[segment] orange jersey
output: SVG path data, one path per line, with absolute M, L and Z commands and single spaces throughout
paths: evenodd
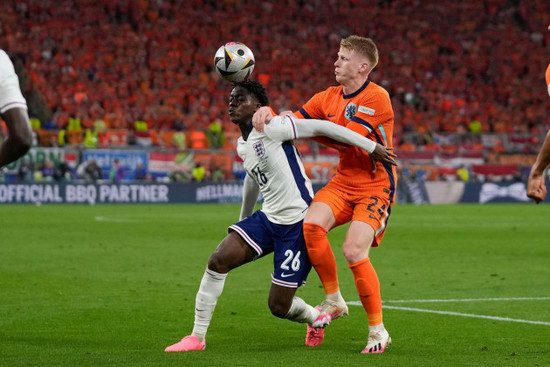
M 326 90 L 315 95 L 295 114 L 299 117 L 328 120 L 352 130 L 384 146 L 392 147 L 392 139 L 394 123 L 394 115 L 388 92 L 383 88 L 374 83 L 367 80 L 359 90 L 349 95 L 343 95 L 343 86 L 330 87 Z M 357 147 L 337 145 L 339 153 L 339 162 L 336 174 L 331 181 L 346 191 L 356 193 L 360 190 L 367 194 L 378 192 L 393 202 L 397 177 L 395 167 L 391 165 L 378 162 L 376 172 L 372 173 L 372 165 L 368 153 Z
M 546 70 L 546 81 L 548 94 L 550 95 L 550 64 L 549 64 Z

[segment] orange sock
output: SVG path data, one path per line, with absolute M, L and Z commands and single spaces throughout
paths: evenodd
M 327 295 L 335 293 L 339 291 L 339 287 L 336 263 L 335 258 L 328 240 L 326 230 L 322 227 L 313 223 L 303 223 L 304 234 L 309 258 L 319 276 Z
M 353 273 L 360 300 L 367 314 L 369 325 L 373 326 L 382 323 L 382 306 L 379 281 L 376 272 L 371 263 L 369 257 L 353 264 L 348 265 Z

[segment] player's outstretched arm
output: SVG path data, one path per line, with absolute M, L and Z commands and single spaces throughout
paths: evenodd
M 11 108 L 3 113 L 2 116 L 8 129 L 9 135 L 0 148 L 0 168 L 16 160 L 28 152 L 32 144 L 32 132 L 26 109 L 20 108 Z
M 259 187 L 253 179 L 247 174 L 245 177 L 243 185 L 243 196 L 240 216 L 240 220 L 244 219 L 252 214 L 258 198 L 260 192 Z
M 550 130 L 546 136 L 544 143 L 531 170 L 528 181 L 527 190 L 527 196 L 532 199 L 538 204 L 545 199 L 547 192 L 543 175 L 545 170 L 550 164 Z
M 392 149 L 376 143 L 369 139 L 351 130 L 326 120 L 308 119 L 307 120 L 288 117 L 284 117 L 295 126 L 296 132 L 296 138 L 308 138 L 318 136 L 326 136 L 342 143 L 356 146 L 368 152 L 374 161 L 380 161 L 384 163 L 389 163 L 393 165 L 398 165 L 394 160 L 396 156 L 392 151 Z M 373 170 L 375 170 L 376 165 L 373 163 Z

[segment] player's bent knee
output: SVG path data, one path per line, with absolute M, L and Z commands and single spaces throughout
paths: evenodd
M 342 250 L 344 256 L 348 263 L 351 264 L 355 263 L 367 257 L 368 257 L 369 249 L 367 245 L 367 247 L 356 244 L 350 243 L 345 243 Z
M 214 252 L 210 257 L 208 261 L 208 269 L 209 269 L 218 273 L 228 273 L 231 269 L 231 267 L 225 260 L 218 252 Z
M 237 233 L 231 232 L 222 241 L 215 251 L 210 257 L 208 263 L 208 268 L 219 273 L 227 273 L 231 270 L 253 260 L 255 255 L 251 249 Z
M 274 298 L 276 299 L 270 297 L 268 303 L 271 313 L 275 316 L 279 318 L 285 318 L 289 311 L 292 303 L 292 300 L 279 299 Z

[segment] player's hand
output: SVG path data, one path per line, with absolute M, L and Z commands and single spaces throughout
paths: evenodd
M 380 144 L 376 144 L 375 150 L 369 155 L 372 164 L 373 170 L 372 172 L 375 173 L 376 171 L 376 165 L 377 161 L 381 161 L 383 163 L 388 163 L 397 166 L 397 163 L 393 160 L 398 156 L 392 152 L 393 148 L 384 146 Z
M 535 201 L 536 204 L 538 204 L 544 200 L 546 196 L 547 192 L 546 186 L 542 175 L 538 176 L 530 176 L 528 181 L 527 190 L 527 196 Z
M 265 123 L 266 124 L 268 124 L 272 117 L 271 109 L 267 106 L 263 106 L 258 109 L 254 114 L 252 118 L 252 123 L 255 129 L 259 132 L 263 132 Z
M 289 116 L 294 118 L 298 118 L 297 117 L 292 111 L 288 110 L 289 111 L 284 111 L 279 114 L 281 116 Z

